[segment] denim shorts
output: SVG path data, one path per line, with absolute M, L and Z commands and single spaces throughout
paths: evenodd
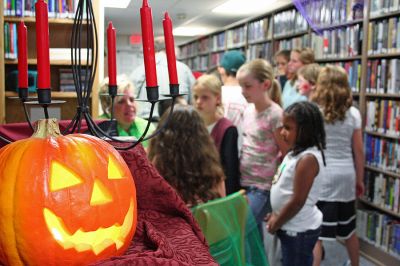
M 277 230 L 277 235 L 281 242 L 282 252 L 282 262 L 283 266 L 311 266 L 313 263 L 313 250 L 316 243 L 321 232 L 321 228 L 312 230 L 308 230 L 304 232 L 294 232 L 282 230 Z
M 270 191 L 260 189 L 254 186 L 246 188 L 246 194 L 248 198 L 250 207 L 254 216 L 257 225 L 261 235 L 262 233 L 262 223 L 266 214 L 270 213 L 272 210 L 270 202 Z

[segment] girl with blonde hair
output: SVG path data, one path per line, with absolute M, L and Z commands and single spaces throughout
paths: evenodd
M 283 112 L 282 108 L 271 99 L 269 95 L 269 91 L 274 89 L 279 90 L 280 86 L 278 82 L 274 77 L 274 71 L 270 63 L 263 59 L 255 59 L 243 65 L 239 70 L 237 74 L 240 86 L 242 87 L 242 93 L 249 104 L 245 110 L 243 116 L 243 143 L 240 160 L 241 180 L 241 185 L 246 188 L 250 206 L 260 229 L 263 219 L 267 213 L 271 212 L 271 208 L 269 196 L 273 177 L 277 169 L 281 156 L 286 154 L 287 149 L 287 145 L 283 140 L 279 132 L 282 126 L 282 118 Z
M 297 72 L 301 67 L 305 65 L 314 63 L 315 59 L 313 50 L 309 48 L 305 48 L 301 49 L 292 49 L 290 56 L 290 60 L 288 64 L 288 72 L 292 75 L 292 79 L 287 81 L 285 84 L 282 94 L 283 107 L 284 109 L 293 103 L 300 101 L 304 101 L 308 99 L 304 96 L 299 94 L 296 89 L 297 85 Z
M 227 194 L 230 194 L 239 190 L 240 190 L 240 177 L 239 166 L 238 143 L 238 132 L 236 127 L 232 123 L 232 122 L 223 116 L 223 111 L 221 95 L 221 88 L 222 84 L 218 78 L 214 75 L 202 75 L 196 81 L 192 89 L 193 101 L 194 106 L 199 113 L 206 125 L 209 132 L 210 133 L 219 152 L 222 165 L 226 176 L 225 185 Z

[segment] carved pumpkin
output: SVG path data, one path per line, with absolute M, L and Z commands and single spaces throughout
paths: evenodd
M 30 138 L 18 141 L 3 147 L 0 151 L 0 262 L 6 265 L 83 265 L 115 255 L 121 254 L 127 249 L 135 231 L 137 218 L 135 185 L 129 169 L 120 155 L 111 145 L 97 138 L 81 134 L 62 136 L 59 132 L 57 122 L 53 120 L 42 120 L 35 134 Z

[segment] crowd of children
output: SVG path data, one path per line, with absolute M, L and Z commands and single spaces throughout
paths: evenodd
M 314 54 L 310 48 L 278 52 L 274 58 L 278 71 L 265 59 L 255 59 L 246 63 L 241 51 L 228 51 L 223 57 L 217 74 L 204 74 L 197 79 L 191 90 L 193 107 L 181 105 L 176 106 L 164 130 L 149 142 L 149 158 L 160 173 L 176 190 L 189 207 L 245 189 L 250 207 L 261 233 L 265 224 L 268 232 L 277 236 L 281 244 L 280 262 L 284 265 L 320 265 L 323 251 L 322 240 L 344 239 L 352 266 L 359 264 L 359 246 L 356 234 L 356 222 L 355 199 L 364 191 L 363 178 L 364 160 L 360 113 L 352 104 L 352 96 L 346 72 L 340 66 L 327 65 L 322 67 L 314 63 Z M 163 125 L 169 111 L 161 117 L 159 127 Z

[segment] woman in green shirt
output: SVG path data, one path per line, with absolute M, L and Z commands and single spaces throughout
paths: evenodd
M 147 120 L 136 116 L 137 112 L 137 105 L 135 99 L 135 86 L 129 81 L 125 75 L 116 77 L 118 86 L 117 91 L 117 95 L 114 100 L 114 117 L 117 121 L 117 126 L 118 136 L 133 136 L 138 139 L 143 133 L 147 124 Z M 99 118 L 110 119 L 111 115 L 111 99 L 108 95 L 108 77 L 102 83 L 99 91 L 99 95 L 103 112 L 103 113 Z M 154 126 L 150 125 L 147 135 L 150 135 L 154 130 Z M 145 148 L 148 146 L 148 141 L 141 142 Z

